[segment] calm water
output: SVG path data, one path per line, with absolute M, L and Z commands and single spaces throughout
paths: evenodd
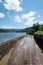
M 10 39 L 21 36 L 25 35 L 27 33 L 18 33 L 12 32 L 14 33 L 10 32 L 12 33 L 0 33 L 0 42 L 6 41 L 6 40 Z

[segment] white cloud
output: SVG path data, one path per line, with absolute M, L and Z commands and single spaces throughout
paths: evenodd
M 27 18 L 31 17 L 35 16 L 36 12 L 34 11 L 30 11 L 29 13 L 25 14 L 22 15 L 23 20 L 24 19 L 29 19 Z
M 35 22 L 36 17 L 35 19 L 36 13 L 35 11 L 31 11 L 27 13 L 22 15 L 23 16 L 21 16 L 23 20 L 26 20 L 25 23 L 26 26 L 28 26 L 32 24 L 34 22 Z
M 30 12 L 26 14 L 24 14 L 21 16 L 18 15 L 14 16 L 13 21 L 18 22 L 19 23 L 20 22 L 24 22 L 22 21 L 27 20 L 29 22 L 30 21 L 31 22 L 36 18 L 34 17 L 36 12 L 30 11 L 32 12 Z
M 22 20 L 20 16 L 16 15 L 15 17 L 14 15 L 13 21 L 14 21 L 18 23 L 22 22 Z
M 39 24 L 43 24 L 43 21 L 35 20 L 34 22 L 34 20 L 31 22 L 27 22 L 24 24 L 28 26 L 32 26 L 32 25 L 37 23 L 38 21 Z
M 26 26 L 27 24 L 27 26 L 32 24 L 35 20 L 35 17 L 29 17 L 25 23 Z
M 20 23 L 24 22 L 22 23 L 27 26 L 31 26 L 35 23 L 40 22 L 38 23 L 42 23 L 42 21 L 40 21 L 40 15 L 35 15 L 38 14 L 34 11 L 31 11 L 25 14 L 20 15 L 22 16 L 17 15 L 13 17 L 10 18 L 15 22 Z
M 16 11 L 22 11 L 22 7 L 20 6 L 21 2 L 20 0 L 5 0 L 5 1 L 4 5 L 6 9 Z
M 23 14 L 21 17 L 24 19 L 22 20 L 26 20 L 24 24 L 27 26 L 32 26 L 33 24 L 39 22 L 37 23 L 42 24 L 43 22 L 43 21 L 39 21 L 40 15 L 36 15 L 36 12 L 34 11 L 30 11 L 29 13 Z M 37 17 L 36 18 L 36 16 L 37 16 Z
M 0 18 L 4 18 L 5 16 L 6 15 L 0 12 Z

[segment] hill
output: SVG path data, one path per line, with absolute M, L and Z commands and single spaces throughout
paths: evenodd
M 0 27 L 0 32 L 21 32 L 22 29 L 1 29 Z

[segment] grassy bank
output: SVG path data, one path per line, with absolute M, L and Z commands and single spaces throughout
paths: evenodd
M 43 36 L 43 31 L 38 31 L 33 34 L 40 36 Z

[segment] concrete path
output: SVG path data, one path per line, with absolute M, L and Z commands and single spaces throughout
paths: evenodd
M 43 65 L 43 64 L 41 64 L 41 62 L 39 58 L 38 52 L 37 52 L 36 48 L 33 37 L 29 36 L 25 37 L 21 40 L 18 42 L 16 46 L 12 52 L 10 57 L 8 61 L 8 64 L 7 65 Z

